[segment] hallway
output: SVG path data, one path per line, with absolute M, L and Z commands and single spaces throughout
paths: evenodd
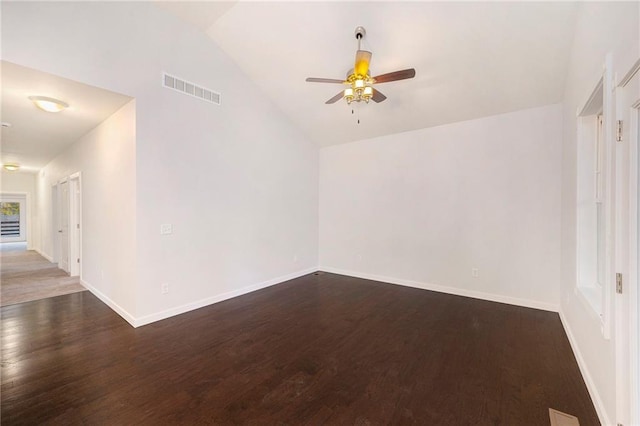
M 0 277 L 0 306 L 4 306 L 73 293 L 86 290 L 79 282 L 79 277 L 70 277 L 55 264 L 48 261 L 35 251 L 26 249 L 26 243 L 2 243 L 0 247 L 1 272 Z

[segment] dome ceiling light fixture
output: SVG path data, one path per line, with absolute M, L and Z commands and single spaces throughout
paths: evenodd
M 29 99 L 39 108 L 44 111 L 53 113 L 60 112 L 69 107 L 67 103 L 57 99 L 43 96 L 29 96 Z

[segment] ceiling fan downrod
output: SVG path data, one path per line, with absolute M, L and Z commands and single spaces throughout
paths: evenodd
M 365 27 L 359 26 L 355 28 L 355 36 L 357 40 L 358 44 L 358 50 L 361 50 L 361 40 L 365 37 L 366 33 Z

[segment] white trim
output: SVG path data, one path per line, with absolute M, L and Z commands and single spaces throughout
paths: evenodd
M 82 248 L 82 234 L 83 230 L 82 217 L 82 187 L 81 172 L 77 172 L 69 176 L 69 267 L 70 276 L 77 276 L 82 278 L 82 263 L 83 259 Z
M 631 67 L 629 70 L 621 80 L 619 84 L 618 83 L 618 87 L 623 87 L 627 85 L 638 71 L 640 71 L 640 59 L 638 59 Z
M 582 355 L 569 325 L 569 323 L 561 310 L 560 309 L 559 314 L 562 325 L 567 336 L 580 370 L 597 413 L 601 424 L 606 425 L 611 425 L 613 424 L 608 417 L 605 408 L 604 404 L 600 396 Z
M 90 284 L 84 280 L 80 279 L 80 283 L 88 290 L 108 306 L 125 320 L 131 325 L 135 327 L 135 320 L 134 316 L 121 307 L 100 291 Z
M 51 263 L 55 263 L 53 260 L 52 256 L 49 255 L 37 248 L 32 249 Z
M 345 270 L 327 266 L 318 268 L 322 271 L 371 280 L 392 284 L 399 285 L 433 291 L 455 295 L 490 301 L 531 308 L 554 312 L 559 312 L 559 305 L 533 300 L 495 294 L 464 289 L 456 287 L 445 286 L 436 284 L 419 282 L 415 281 L 390 277 Z
M 10 200 L 13 198 L 20 199 L 19 202 L 24 201 L 24 214 L 21 208 L 20 217 L 20 236 L 11 238 L 3 238 L 1 242 L 26 242 L 27 250 L 31 250 L 33 245 L 33 239 L 31 235 L 32 225 L 32 219 L 31 192 L 23 192 L 21 191 L 15 192 L 9 191 L 11 192 L 0 192 L 0 200 L 7 198 Z M 23 226 L 22 222 L 27 223 L 23 230 Z
M 640 343 L 639 339 L 640 331 L 639 313 L 640 307 L 640 292 L 638 274 L 640 265 L 638 263 L 639 253 L 638 228 L 640 224 L 638 217 L 639 196 L 638 198 L 640 147 L 639 120 L 640 114 L 640 99 L 632 105 L 630 111 L 626 105 L 621 105 L 622 110 L 619 118 L 625 120 L 628 116 L 629 122 L 625 124 L 628 129 L 628 181 L 628 238 L 627 269 L 621 268 L 622 273 L 629 272 L 625 278 L 625 291 L 628 302 L 629 322 L 628 326 L 629 336 L 629 369 L 628 373 L 630 378 L 629 387 L 629 415 L 631 424 L 640 424 Z M 631 70 L 627 74 L 629 78 L 623 81 L 624 85 L 628 84 L 640 69 L 640 59 L 638 59 Z M 640 87 L 640 76 L 638 76 L 638 82 L 636 87 Z M 624 87 L 621 82 L 620 87 Z
M 197 309 L 255 291 L 303 276 L 318 271 L 317 266 L 299 271 L 235 290 L 217 295 L 152 314 L 137 318 L 132 315 L 92 285 L 80 278 L 80 283 L 125 320 L 132 326 L 136 328 L 145 325 Z
M 586 311 L 590 318 L 597 322 L 600 327 L 603 334 L 604 335 L 602 316 L 597 312 L 593 305 L 591 300 L 589 300 L 583 291 L 584 287 L 576 286 L 574 289 L 574 293 L 580 302 L 581 302 L 584 309 Z
M 605 81 L 606 67 L 598 82 L 587 99 L 582 105 L 583 105 L 581 109 L 578 109 L 577 116 L 578 117 L 588 116 L 593 115 L 598 113 L 599 107 L 594 110 L 594 102 L 596 102 L 599 95 L 603 96 L 602 102 L 604 105 L 604 87 Z
M 630 370 L 631 380 L 631 421 L 640 424 L 640 310 L 640 281 L 639 277 L 640 267 L 638 260 L 640 256 L 639 237 L 640 220 L 638 220 L 640 199 L 638 195 L 639 187 L 640 138 L 638 118 L 640 111 L 633 115 L 631 126 L 633 143 L 630 147 L 629 197 L 630 210 L 629 215 L 630 220 L 629 233 L 629 274 L 627 287 L 629 291 L 630 333 L 632 338 L 630 342 L 630 352 L 631 366 Z
M 263 282 L 227 292 L 196 301 L 138 318 L 131 324 L 135 327 L 138 327 L 200 308 L 236 297 L 290 280 L 318 271 L 318 267 L 313 267 L 271 279 Z

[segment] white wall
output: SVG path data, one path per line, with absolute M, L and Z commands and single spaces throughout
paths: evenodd
M 135 181 L 135 124 L 136 110 L 135 101 L 130 101 L 92 131 L 81 138 L 43 168 L 38 175 L 38 208 L 42 233 L 41 246 L 44 254 L 53 257 L 55 225 L 53 221 L 52 187 L 62 179 L 77 172 L 81 172 L 82 202 L 82 226 L 81 279 L 90 288 L 111 300 L 126 312 L 133 312 L 136 304 L 136 244 L 135 237 L 136 187 L 130 183 Z
M 616 396 L 615 375 L 615 339 L 607 340 L 602 336 L 600 320 L 580 301 L 574 291 L 576 286 L 576 199 L 577 195 L 576 178 L 577 174 L 576 115 L 578 108 L 583 106 L 602 74 L 606 54 L 613 53 L 613 72 L 621 78 L 640 55 L 639 2 L 587 2 L 581 3 L 577 20 L 571 61 L 566 81 L 564 101 L 564 115 L 562 161 L 562 287 L 561 310 L 564 324 L 568 331 L 598 412 L 603 423 L 616 424 Z
M 34 173 L 21 171 L 15 172 L 8 172 L 2 169 L 0 178 L 1 184 L 1 193 L 21 193 L 26 194 L 27 202 L 27 228 L 26 233 L 28 249 L 39 249 L 37 242 L 39 238 L 39 232 L 37 210 L 35 206 L 35 196 L 36 190 L 35 177 Z
M 322 149 L 320 164 L 320 267 L 324 269 L 430 288 L 439 288 L 456 293 L 557 310 L 559 302 L 561 109 L 558 105 L 544 107 L 356 142 Z M 472 268 L 478 268 L 478 278 L 472 277 Z
M 253 288 L 309 271 L 317 266 L 318 212 L 318 149 L 268 100 L 227 55 L 202 32 L 188 27 L 166 12 L 147 2 L 14 2 L 2 4 L 3 59 L 26 66 L 136 97 L 136 182 L 136 221 L 136 305 L 129 312 L 135 324 L 141 324 L 187 310 Z M 216 106 L 160 87 L 163 70 L 222 93 L 222 106 Z M 160 236 L 158 226 L 164 223 L 173 223 L 173 235 Z M 161 283 L 169 283 L 170 292 L 161 294 Z

